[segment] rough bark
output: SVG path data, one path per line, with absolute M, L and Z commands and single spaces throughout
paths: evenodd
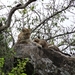
M 75 74 L 75 70 L 74 72 L 75 68 L 75 63 L 74 65 L 75 61 L 75 57 L 69 56 L 67 53 L 65 56 L 65 53 L 61 53 L 61 52 L 54 50 L 56 49 L 49 48 L 45 49 L 41 48 L 38 48 L 37 46 L 30 44 L 32 45 L 18 44 L 14 46 L 14 49 L 16 53 L 15 57 L 18 58 L 29 58 L 30 59 L 32 64 L 33 64 L 35 72 L 35 75 L 37 74 L 38 75 L 61 75 L 65 74 L 64 75 L 67 73 L 69 75 L 74 75 Z M 63 71 L 63 74 L 62 73 Z
M 74 62 L 75 64 L 75 57 L 69 56 L 70 55 L 65 55 L 63 52 L 63 54 L 53 49 L 42 49 L 43 51 L 49 59 L 51 59 L 56 66 L 61 67 L 62 67 L 66 64 L 70 66 L 71 67 L 75 67 Z

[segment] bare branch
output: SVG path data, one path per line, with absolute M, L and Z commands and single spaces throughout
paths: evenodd
M 47 40 L 52 39 L 57 37 L 69 34 L 75 33 L 75 31 L 70 31 L 72 32 L 68 32 L 61 34 L 51 37 L 45 40 Z
M 44 20 L 38 25 L 36 26 L 32 32 L 33 32 L 39 27 L 42 25 L 51 18 L 64 11 L 70 7 L 71 7 L 71 3 L 75 0 L 70 0 L 70 1 L 67 7 L 66 7 L 61 10 L 54 13 L 50 16 Z
M 9 26 L 10 28 L 11 20 L 12 16 L 16 10 L 20 9 L 24 9 L 25 8 L 31 3 L 37 0 L 29 0 L 28 2 L 23 5 L 19 4 L 11 9 L 9 13 L 8 18 L 6 24 L 6 25 L 0 27 L 0 31 L 2 31 L 8 28 Z
M 55 13 L 44 20 L 37 26 L 35 26 L 37 27 L 33 29 L 35 30 L 31 31 L 33 32 L 40 26 L 50 19 L 51 18 L 55 16 L 65 10 L 69 8 L 70 7 L 67 7 L 63 9 L 62 10 Z

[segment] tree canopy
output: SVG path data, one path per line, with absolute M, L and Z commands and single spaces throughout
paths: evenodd
M 10 1 L 11 3 L 10 5 L 8 0 L 7 1 L 6 5 L 4 2 L 0 1 L 0 11 L 1 13 L 0 18 L 0 22 L 2 23 L 0 27 L 0 31 L 4 32 L 5 39 L 7 40 L 8 46 L 13 46 L 17 40 L 17 35 L 18 35 L 20 30 L 24 27 L 26 27 L 32 29 L 32 33 L 31 38 L 33 39 L 37 37 L 43 39 L 44 39 L 50 43 L 53 44 L 57 45 L 61 50 L 66 52 L 66 51 L 70 53 L 70 54 L 74 52 L 75 48 L 75 42 L 74 44 L 75 39 L 75 35 L 74 18 L 75 12 L 74 14 L 75 8 L 74 10 L 75 6 L 75 1 L 73 0 L 61 0 L 63 1 L 59 0 L 60 1 L 56 0 L 46 0 L 48 1 L 44 0 L 19 0 Z

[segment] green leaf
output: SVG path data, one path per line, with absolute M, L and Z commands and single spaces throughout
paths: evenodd
M 20 75 L 28 75 L 24 73 L 23 73 Z
M 63 22 L 65 19 L 66 18 L 61 18 L 60 22 Z
M 3 67 L 4 63 L 4 58 L 0 58 L 0 68 Z
M 9 4 L 7 7 L 11 7 Z
M 25 9 L 22 11 L 24 15 L 25 14 L 27 13 L 27 9 Z
M 13 73 L 9 73 L 8 75 L 15 75 Z
M 2 20 L 5 21 L 7 19 L 4 17 L 2 17 Z
M 34 6 L 33 6 L 29 9 L 34 10 Z
M 55 26 L 57 26 L 57 23 L 55 23 Z

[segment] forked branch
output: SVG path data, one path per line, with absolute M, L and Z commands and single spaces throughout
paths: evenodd
M 9 26 L 10 28 L 11 20 L 12 16 L 16 10 L 20 9 L 24 9 L 25 8 L 31 3 L 37 0 L 29 0 L 28 2 L 23 5 L 19 4 L 12 8 L 9 13 L 7 20 L 6 25 L 3 26 L 3 24 L 0 28 L 0 32 L 8 28 Z

